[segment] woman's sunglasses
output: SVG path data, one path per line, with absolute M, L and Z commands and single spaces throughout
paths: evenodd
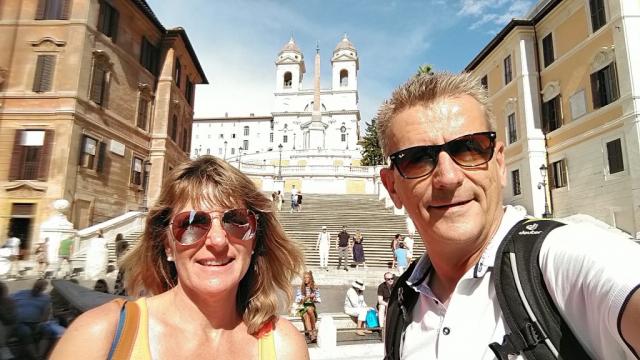
M 424 177 L 432 173 L 437 165 L 440 152 L 445 151 L 455 163 L 462 167 L 468 168 L 483 165 L 490 161 L 494 152 L 496 133 L 490 131 L 470 134 L 462 136 L 440 145 L 433 145 L 417 146 L 401 150 L 391 155 L 390 160 L 393 167 L 394 165 L 402 177 L 409 179 L 414 179 Z
M 170 225 L 171 234 L 176 241 L 183 245 L 191 245 L 199 242 L 205 239 L 212 226 L 213 217 L 210 215 L 217 212 L 211 212 L 192 210 L 175 214 Z M 223 228 L 227 235 L 234 238 L 242 240 L 249 240 L 255 237 L 257 226 L 258 215 L 252 211 L 247 209 L 231 209 L 224 212 L 220 217 Z

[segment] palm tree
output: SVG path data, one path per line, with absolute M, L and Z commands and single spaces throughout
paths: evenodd
M 416 75 L 417 76 L 424 74 L 429 75 L 433 75 L 433 69 L 431 64 L 423 64 L 418 67 L 418 69 Z

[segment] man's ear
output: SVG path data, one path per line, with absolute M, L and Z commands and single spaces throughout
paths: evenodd
M 398 194 L 395 189 L 395 177 L 393 169 L 384 167 L 380 171 L 380 178 L 396 208 L 401 209 L 403 205 Z
M 506 168 L 504 154 L 505 146 L 501 141 L 497 141 L 495 146 L 494 155 L 498 169 L 499 177 L 501 186 L 503 189 L 506 185 Z

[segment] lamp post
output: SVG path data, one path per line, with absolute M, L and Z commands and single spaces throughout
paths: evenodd
M 225 139 L 224 144 L 224 160 L 226 160 L 227 145 L 228 143 Z
M 281 144 L 278 145 L 279 153 L 279 158 L 278 175 L 278 179 L 282 179 L 281 172 L 281 167 L 282 155 L 282 151 L 283 145 Z
M 238 150 L 238 155 L 239 153 L 238 160 L 238 169 L 241 169 L 241 159 L 243 147 L 239 147 Z
M 544 164 L 539 168 L 542 180 L 542 181 L 538 183 L 538 189 L 544 189 L 545 209 L 543 214 L 542 215 L 543 218 L 551 218 L 552 214 L 550 210 L 547 192 L 547 180 L 546 182 L 547 176 L 547 166 Z
M 349 147 L 349 134 L 347 131 L 346 136 L 346 148 L 348 151 Z

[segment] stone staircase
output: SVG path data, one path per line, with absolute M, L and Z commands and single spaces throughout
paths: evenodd
M 329 266 L 333 273 L 337 265 L 338 255 L 335 246 L 335 239 L 343 224 L 352 236 L 356 230 L 360 230 L 364 239 L 363 244 L 367 267 L 373 270 L 385 269 L 389 267 L 392 257 L 390 246 L 391 241 L 396 233 L 407 234 L 405 216 L 393 214 L 391 209 L 384 208 L 383 203 L 378 200 L 376 195 L 349 195 L 303 194 L 302 212 L 290 213 L 287 200 L 283 206 L 283 211 L 279 213 L 279 219 L 288 235 L 300 244 L 304 252 L 306 266 L 312 268 L 319 268 L 319 254 L 315 247 L 318 235 L 323 226 L 327 226 L 327 230 L 331 235 L 331 243 L 329 255 Z M 418 257 L 424 253 L 424 246 L 418 234 L 416 234 L 414 244 L 414 259 Z M 376 273 L 378 284 L 381 277 Z M 286 194 L 285 199 L 291 198 Z
M 111 265 L 116 266 L 116 247 L 114 239 L 107 239 L 108 259 L 108 264 Z M 73 256 L 71 260 L 72 267 L 75 269 L 79 269 L 84 268 L 85 264 L 86 256 L 86 252 L 80 252 Z M 124 240 L 128 242 L 130 248 L 136 244 L 142 234 L 142 231 L 134 231 L 123 235 L 124 235 Z

